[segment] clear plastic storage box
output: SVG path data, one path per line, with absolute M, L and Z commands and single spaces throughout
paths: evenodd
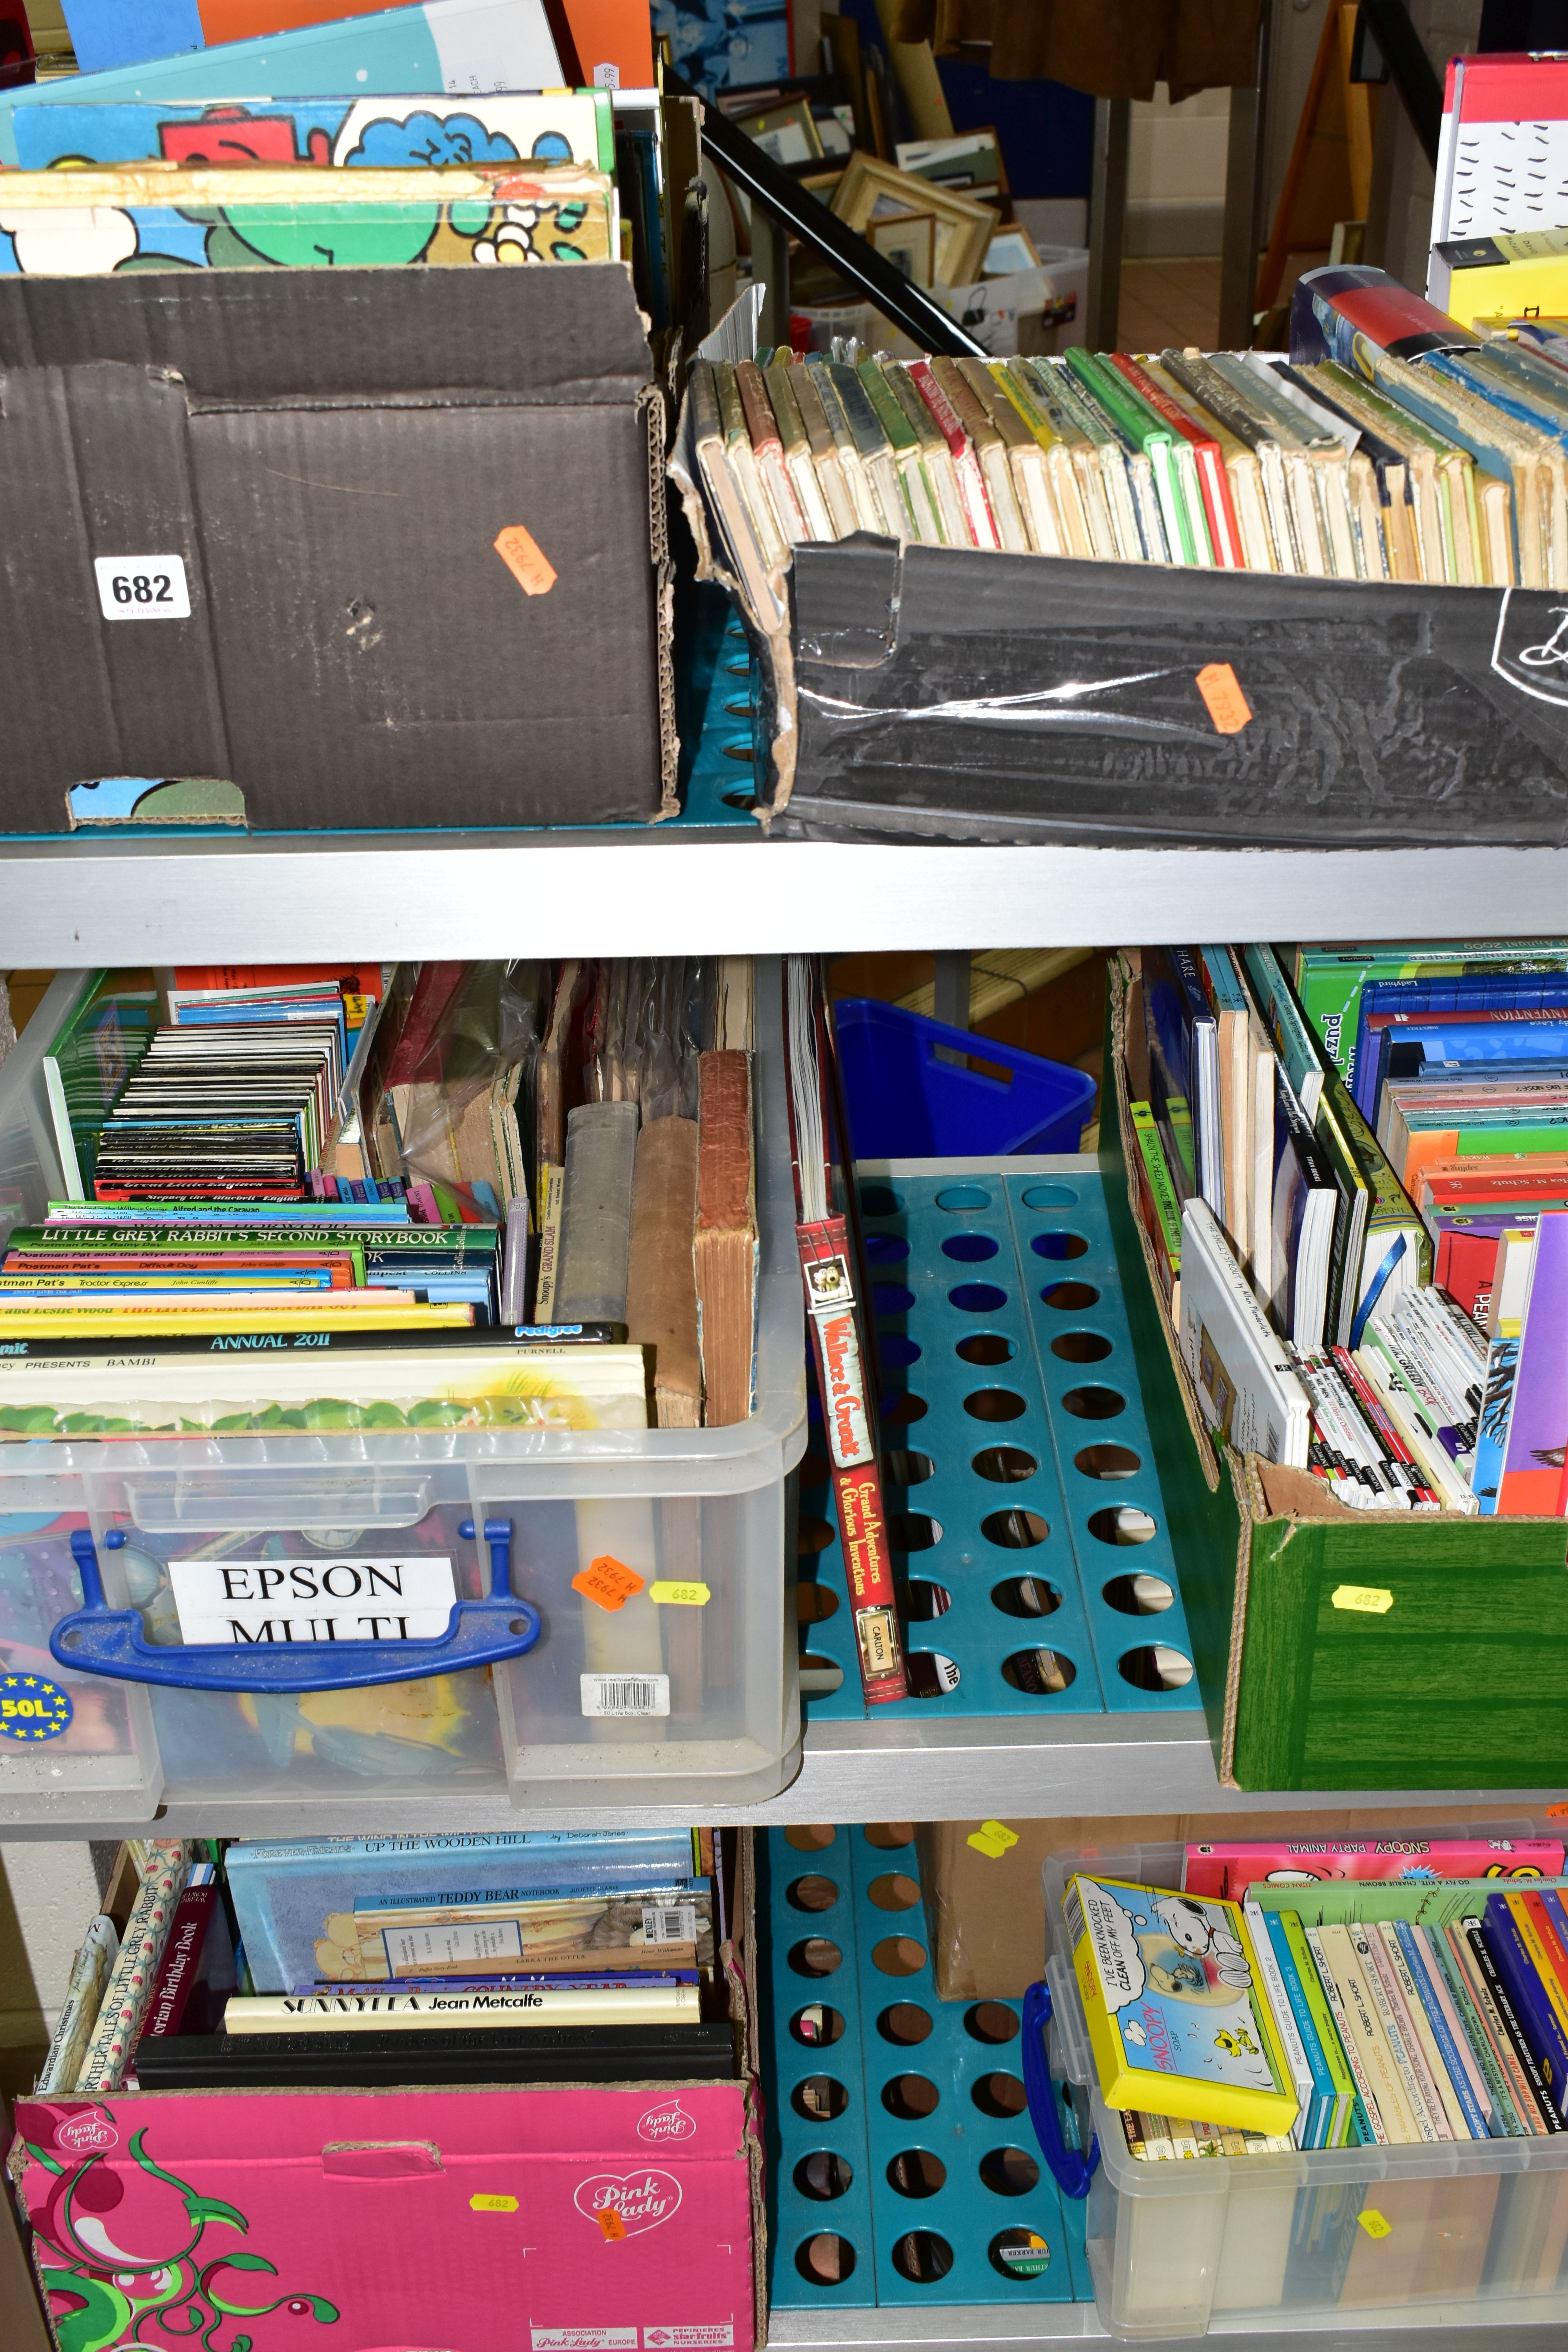
M 412 1826 L 479 1796 L 539 1807 L 665 1803 L 702 1808 L 769 1798 L 794 1777 L 801 1740 L 793 1628 L 784 1625 L 790 1475 L 805 1446 L 805 1351 L 784 1092 L 777 963 L 758 963 L 755 1099 L 760 1274 L 755 1410 L 746 1423 L 710 1430 L 366 1433 L 162 1440 L 45 1440 L 0 1443 L 0 1706 L 34 1675 L 66 1691 L 73 1710 L 63 1730 L 43 1721 L 19 1739 L 0 1722 L 0 1823 L 146 1820 L 162 1801 L 219 1799 L 238 1832 L 247 1806 L 289 1806 L 306 1834 L 313 1801 L 398 1799 Z M 237 1562 L 353 1552 L 447 1555 L 461 1595 L 486 1591 L 489 1552 L 461 1528 L 511 1520 L 513 1589 L 542 1614 L 537 1646 L 503 1665 L 389 1685 L 296 1696 L 215 1693 L 143 1685 L 64 1671 L 47 1652 L 51 1627 L 82 1600 L 68 1536 L 91 1529 L 111 1606 L 140 1608 L 148 1639 L 177 1643 L 167 1564 L 195 1555 Z M 0 1073 L 0 1234 L 38 1219 L 62 1190 L 42 1068 L 45 1051 L 88 976 L 60 974 Z M 605 1552 L 653 1580 L 707 1586 L 701 1605 L 656 1606 L 643 1591 L 612 1614 L 572 1589 L 572 1577 Z
M 1046 1864 L 1047 1978 L 1053 2007 L 1051 2074 L 1068 2084 L 1082 2146 L 1096 2134 L 1100 2149 L 1087 2203 L 1087 2246 L 1100 2320 L 1115 2337 L 1132 2340 L 1200 2336 L 1209 2331 L 1376 2326 L 1568 2323 L 1568 2136 L 1419 2146 L 1356 2147 L 1237 2158 L 1146 2160 L 1130 2155 L 1119 2120 L 1100 2101 L 1080 1997 L 1060 1926 L 1062 1888 L 1074 1872 L 1170 1888 L 1181 1886 L 1184 1848 L 1173 1844 L 1052 1856 Z M 1443 1836 L 1547 1834 L 1555 1825 L 1522 1822 L 1443 1826 Z

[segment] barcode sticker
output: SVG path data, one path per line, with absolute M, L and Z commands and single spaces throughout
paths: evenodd
M 690 1903 L 667 1905 L 645 1904 L 642 1909 L 644 1945 L 696 1944 L 698 1932 L 696 1906 Z
M 1087 1931 L 1082 1904 L 1078 1884 L 1074 1881 L 1070 1883 L 1063 1896 L 1063 1909 L 1069 1949 L 1076 1952 L 1078 1947 L 1084 1938 Z
M 580 1677 L 582 1715 L 585 1717 L 667 1717 L 670 1713 L 668 1675 L 660 1674 L 637 1675 L 583 1674 Z

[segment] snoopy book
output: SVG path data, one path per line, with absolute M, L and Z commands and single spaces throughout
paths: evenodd
M 1079 1875 L 1070 1880 L 1063 1898 L 1064 1916 L 1102 2096 L 1111 2109 L 1139 2109 L 1277 2136 L 1289 2134 L 1299 2105 L 1255 1963 L 1241 1908 L 1234 1903 Z

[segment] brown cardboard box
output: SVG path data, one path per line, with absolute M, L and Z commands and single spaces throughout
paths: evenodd
M 1132 1846 L 1215 1838 L 1320 1837 L 1431 1832 L 1500 1822 L 1501 1813 L 1475 1805 L 1414 1808 L 1391 1822 L 1386 1810 L 1334 1810 L 1124 1817 L 1073 1817 L 1006 1822 L 1017 1842 L 994 1859 L 994 1840 L 979 1849 L 967 1841 L 983 1827 L 975 1822 L 921 1824 L 915 1832 L 937 1990 L 942 2000 L 1018 1999 L 1041 1975 L 1045 1945 L 1043 1864 L 1052 1853 L 1120 1853 Z

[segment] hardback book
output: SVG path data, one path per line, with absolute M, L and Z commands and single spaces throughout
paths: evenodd
M 892 391 L 882 365 L 872 360 L 859 362 L 857 372 L 890 451 L 898 474 L 901 498 L 914 538 L 929 545 L 943 544 L 944 531 L 926 467 L 921 439 Z
M 1539 1219 L 1517 1359 L 1496 1507 L 1499 1516 L 1561 1514 L 1565 1442 L 1568 1438 L 1568 1213 L 1552 1211 Z M 1490 1412 L 1492 1366 L 1489 1359 L 1487 1411 Z M 1478 1448 L 1477 1478 L 1481 1476 L 1481 1454 Z
M 1257 1452 L 1267 1459 L 1300 1468 L 1307 1465 L 1310 1421 L 1309 1402 L 1284 1345 L 1254 1296 L 1213 1213 L 1202 1201 L 1189 1200 L 1183 1215 L 1180 1345 L 1210 1428 L 1239 1453 Z
M 112 1919 L 102 1914 L 93 1919 L 74 1960 L 64 2000 L 36 2087 L 39 2097 L 74 2091 L 89 2037 L 95 2026 L 107 1981 L 119 1950 L 119 1937 Z
M 1173 1183 L 1151 1107 L 1147 1103 L 1134 1101 L 1128 1105 L 1138 1151 L 1137 1171 L 1140 1213 L 1153 1252 L 1155 1266 L 1173 1327 L 1179 1328 L 1179 1297 L 1182 1222 L 1181 1205 Z
M 484 1988 L 462 1991 L 442 1989 L 407 1992 L 248 1996 L 230 1996 L 213 2029 L 227 2034 L 405 2031 L 431 2028 L 451 2021 L 472 2028 L 524 2028 L 539 2026 L 646 2025 L 699 2021 L 700 2012 L 700 1987 L 672 1984 L 647 1988 Z
M 1151 381 L 1199 436 L 1214 441 L 1224 465 L 1233 514 L 1246 568 L 1265 572 L 1280 569 L 1271 534 L 1257 454 L 1193 397 L 1169 364 L 1173 353 L 1163 351 L 1158 360 L 1146 354 L 1142 365 Z
M 218 2031 L 226 2004 L 237 1985 L 236 1950 L 214 1864 L 203 1863 L 192 1867 L 172 1921 L 158 1974 L 142 2026 L 142 2037 Z
M 605 1101 L 580 1105 L 568 1116 L 559 1264 L 552 1307 L 557 1319 L 626 1321 L 633 1193 L 639 1112 L 635 1101 Z
M 1173 1181 L 1183 1201 L 1199 1194 L 1223 1221 L 1224 1182 L 1218 1081 L 1217 1027 L 1190 950 L 1160 947 L 1143 951 L 1142 988 L 1149 1073 L 1149 1094 Z
M 1102 2095 L 1108 2107 L 1149 2107 L 1158 2114 L 1288 2136 L 1297 2121 L 1299 2097 L 1260 1983 L 1241 1906 L 1132 1884 L 1074 1874 L 1063 1895 L 1064 1919 Z
M 825 988 L 811 958 L 791 957 L 785 962 L 785 1048 L 797 1243 L 805 1287 L 806 1312 L 835 1492 L 862 1687 L 867 1704 L 880 1704 L 909 1696 L 879 1462 L 876 1418 L 858 1228 L 852 1228 L 846 1121 L 839 1098 Z
M 995 548 L 1003 544 L 977 450 L 946 388 L 930 363 L 922 360 L 909 364 L 908 375 L 946 442 L 963 507 L 970 543 L 981 548 Z
M 136 2048 L 146 2010 L 153 1995 L 169 1930 L 191 1865 L 189 1847 L 180 1841 L 155 1841 L 149 1851 L 139 1890 L 116 1956 L 75 2084 L 75 2091 L 90 2094 L 119 2089 Z
M 142 2089 L 343 2088 L 510 2083 L 603 2084 L 731 2080 L 737 2073 L 733 2028 L 727 2023 L 478 2026 L 458 2020 L 431 2028 L 172 2036 L 147 2043 L 138 2084 Z
M 853 497 L 839 459 L 837 446 L 815 377 L 809 369 L 801 366 L 785 369 L 808 441 L 812 463 L 832 526 L 829 537 L 844 538 L 860 526 Z
M 810 534 L 796 496 L 794 478 L 787 465 L 783 440 L 763 373 L 754 361 L 742 361 L 735 366 L 735 383 L 762 488 L 769 501 L 784 544 L 791 546 Z
M 1299 1347 L 1315 1348 L 1322 1344 L 1336 1219 L 1342 1205 L 1332 1170 L 1282 1070 L 1277 1067 L 1272 1202 L 1272 1310 L 1279 1328 Z
M 656 1421 L 660 1427 L 695 1428 L 701 1425 L 701 1370 L 694 1248 L 698 1211 L 699 1127 L 693 1120 L 668 1117 L 645 1123 L 637 1139 L 633 1193 L 626 1315 L 628 1339 L 650 1350 Z
M 923 470 L 936 510 L 943 544 L 963 548 L 974 543 L 966 514 L 948 440 L 905 366 L 890 363 L 882 371 L 883 382 L 897 403 L 919 445 Z
M 1150 408 L 1190 447 L 1215 563 L 1223 568 L 1242 568 L 1247 561 L 1224 454 L 1214 433 L 1202 427 L 1154 373 L 1121 352 L 1110 355 L 1113 364 Z
M 813 439 L 806 424 L 799 397 L 798 371 L 777 360 L 765 370 L 765 384 L 780 437 L 782 456 L 806 534 L 818 541 L 832 541 L 841 535 L 817 472 Z
M 707 1425 L 727 1425 L 745 1420 L 752 1411 L 759 1256 L 750 1055 L 733 1049 L 707 1052 L 700 1055 L 695 1278 Z

